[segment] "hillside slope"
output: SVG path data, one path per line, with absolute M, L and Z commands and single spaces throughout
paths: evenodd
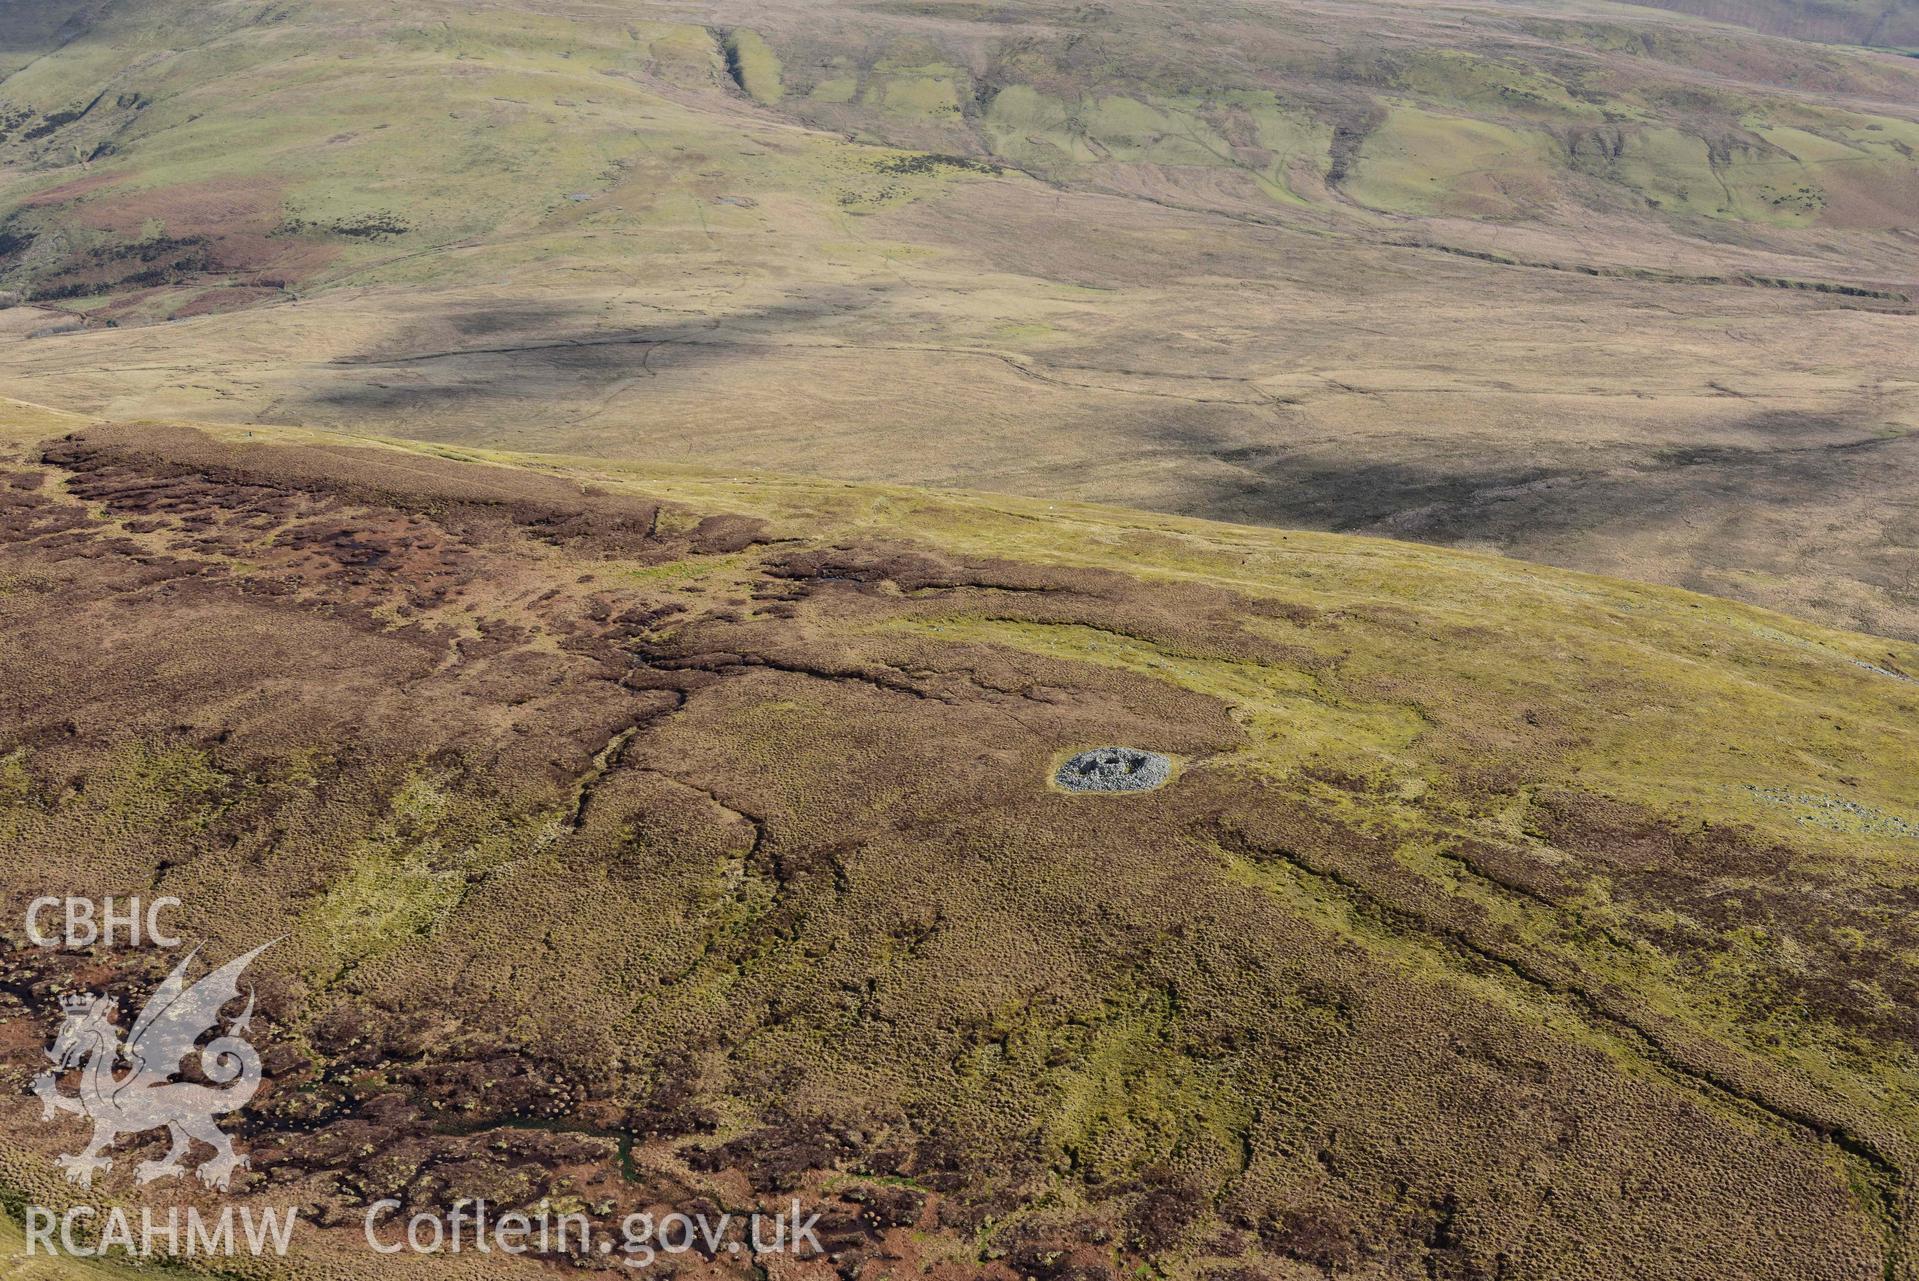
M 1910 53 L 1919 48 L 1919 5 L 1910 0 L 1687 0 L 1633 0 L 1700 16 L 1715 21 L 1747 26 L 1766 33 L 1802 39 L 1887 48 Z
M 1919 638 L 1913 430 L 1919 421 L 1912 208 L 1919 207 L 1919 62 L 1610 4 L 1008 4 L 480 5 L 131 1 L 0 6 L 0 279 L 33 305 L 0 313 L 0 386 L 23 398 L 114 416 L 308 424 L 457 444 L 687 462 L 1095 500 L 1214 518 L 1425 539 L 1711 591 L 1882 634 Z
M 1168 1277 L 1914 1277 L 1919 1129 L 1914 851 L 1919 835 L 1919 650 L 1694 595 L 1403 543 L 1236 527 L 1079 505 L 366 442 L 311 432 L 107 424 L 10 405 L 0 495 L 0 896 L 8 921 L 43 887 L 178 895 L 184 929 L 216 958 L 285 935 L 255 966 L 268 1083 L 245 1120 L 244 1198 L 311 1210 L 290 1274 L 368 1277 L 360 1206 L 563 1200 L 611 1220 L 641 1205 L 802 1200 L 829 1208 L 832 1258 L 772 1264 L 778 1277 L 1110 1278 L 1146 1262 Z M 38 1069 L 50 994 L 84 984 L 137 1000 L 172 957 L 13 949 L 0 979 L 0 1069 L 10 1090 Z M 1145 796 L 1069 796 L 1046 783 L 1066 752 L 1117 742 L 1173 755 L 1173 782 Z M 72 1197 L 47 1160 L 74 1135 L 9 1108 L 0 1135 L 1 1199 Z M 451 1258 L 406 1261 L 406 1275 L 510 1275 L 536 1264 Z M 689 1271 L 746 1275 L 724 1255 Z

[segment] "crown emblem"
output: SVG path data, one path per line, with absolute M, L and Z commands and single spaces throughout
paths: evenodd
M 84 1015 L 92 1006 L 96 998 L 93 993 L 62 993 L 58 999 L 63 1013 L 70 1016 Z

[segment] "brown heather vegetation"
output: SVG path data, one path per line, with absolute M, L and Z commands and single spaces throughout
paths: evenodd
M 525 0 L 0 0 L 0 392 L 0 564 L 0 1108 L 0 1255 L 17 1252 L 22 1205 L 217 1203 L 194 1184 L 133 1184 L 161 1137 L 131 1139 L 92 1194 L 59 1178 L 80 1123 L 43 1124 L 29 1094 L 63 993 L 144 1001 L 176 953 L 27 947 L 22 912 L 41 893 L 180 898 L 179 929 L 215 961 L 277 938 L 252 969 L 266 1085 L 241 1116 L 241 1204 L 302 1208 L 293 1255 L 214 1267 L 261 1281 L 402 1281 L 628 1271 L 608 1257 L 374 1256 L 360 1238 L 366 1205 L 575 1209 L 612 1228 L 630 1211 L 819 1210 L 820 1257 L 689 1255 L 655 1264 L 660 1281 L 1919 1281 L 1919 375 L 1915 375 L 1919 105 L 1913 0 Z M 1072 795 L 1051 782 L 1073 753 L 1115 744 L 1167 755 L 1170 783 L 1136 795 Z M 172 1269 L 7 1258 L 3 1281 L 123 1281 Z
M 38 892 L 174 894 L 210 958 L 284 935 L 256 965 L 268 1084 L 243 1121 L 246 1199 L 308 1210 L 290 1276 L 369 1276 L 358 1216 L 371 1200 L 579 1205 L 610 1225 L 631 1209 L 803 1203 L 823 1209 L 826 1258 L 757 1260 L 775 1277 L 1113 1278 L 1141 1266 L 1186 1277 L 1908 1277 L 1915 1256 L 1914 884 L 1899 844 L 1814 826 L 1732 784 L 1696 790 L 1723 765 L 1764 786 L 1807 770 L 1855 803 L 1911 814 L 1916 655 L 1701 598 L 1396 544 L 1253 531 L 1042 505 L 494 460 L 304 435 L 100 425 L 17 409 L 0 489 L 0 902 L 10 923 Z M 136 1004 L 173 959 L 159 952 L 47 953 L 16 945 L 0 968 L 0 1071 L 13 1089 L 36 1070 L 54 993 L 90 986 Z M 1060 753 L 1099 742 L 1137 742 L 1183 762 L 1172 785 L 1141 797 L 1073 797 L 1045 786 Z M 0 1135 L 6 1182 L 44 1201 L 72 1197 L 48 1162 L 72 1133 L 8 1108 Z M 539 1268 L 450 1258 L 389 1264 L 437 1276 Z M 677 1261 L 680 1273 L 747 1273 L 725 1254 Z M 1496 624 L 1471 604 L 1479 591 L 1507 602 Z M 1799 710 L 1814 695 L 1842 736 Z

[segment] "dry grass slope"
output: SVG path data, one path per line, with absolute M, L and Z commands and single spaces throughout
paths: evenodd
M 0 29 L 0 266 L 34 305 L 0 314 L 0 387 L 27 399 L 109 415 L 309 424 L 412 439 L 1077 498 L 1238 521 L 1403 536 L 1710 591 L 1852 628 L 1919 638 L 1912 487 L 1916 392 L 1910 211 L 1919 203 L 1919 62 L 1618 5 L 1351 6 L 1020 3 L 657 5 L 641 20 L 576 0 L 504 9 L 438 1 L 392 10 L 341 0 L 292 7 L 147 1 L 6 9 Z

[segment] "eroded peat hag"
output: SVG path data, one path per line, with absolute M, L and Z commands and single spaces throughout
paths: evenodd
M 660 1253 L 680 1271 L 1094 1277 L 1126 1270 L 1476 1274 L 1878 1276 L 1910 1266 L 1912 879 L 1870 828 L 1810 827 L 1766 796 L 1820 752 L 1834 788 L 1881 812 L 1912 814 L 1913 693 L 1861 666 L 1919 667 L 1919 655 L 1715 601 L 1407 545 L 1246 529 L 990 500 L 524 461 L 452 462 L 421 448 L 150 425 L 47 430 L 22 410 L 0 497 L 7 903 L 61 878 L 96 896 L 132 887 L 182 900 L 175 929 L 221 959 L 279 937 L 254 964 L 261 1092 L 240 1117 L 239 1205 L 302 1207 L 288 1268 L 390 1267 L 364 1243 L 403 1241 L 402 1224 L 478 1201 L 500 1214 L 578 1207 L 591 1226 L 521 1258 L 594 1262 L 633 1214 L 818 1213 L 819 1250 Z M 169 953 L 19 949 L 6 960 L 5 1071 L 33 1073 L 50 994 L 87 986 L 137 1009 L 172 964 Z M 1183 762 L 1177 785 L 1095 805 L 1047 787 L 1061 742 L 1152 743 Z M 22 1108 L 5 1114 L 25 1188 L 61 1186 L 47 1162 L 69 1135 Z M 1502 600 L 1509 627 L 1488 631 L 1477 598 Z
M 406 0 L 0 0 L 0 1277 L 7 1281 L 540 1281 L 568 1274 L 695 1281 L 1919 1281 L 1919 344 L 1919 80 L 1913 0 L 1238 0 Z

